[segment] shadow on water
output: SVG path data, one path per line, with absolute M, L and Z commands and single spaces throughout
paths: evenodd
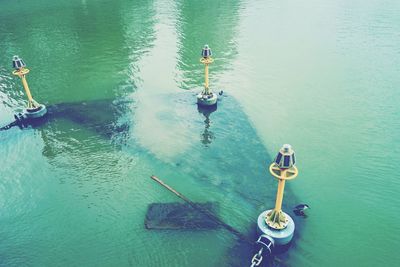
M 154 155 L 143 147 L 151 160 L 165 166 L 160 176 L 173 177 L 178 173 L 180 177 L 185 177 L 192 188 L 201 188 L 208 193 L 200 193 L 201 201 L 217 201 L 220 205 L 219 217 L 226 222 L 233 222 L 233 226 L 240 229 L 249 239 L 255 241 L 257 237 L 255 221 L 261 211 L 273 207 L 275 197 L 276 181 L 267 174 L 271 158 L 239 104 L 233 97 L 225 96 L 219 102 L 217 107 L 210 109 L 196 108 L 193 102 L 194 96 L 189 93 L 182 93 L 177 96 L 181 101 L 176 101 L 186 106 L 187 114 L 179 119 L 185 119 L 188 124 L 196 124 L 196 116 L 200 118 L 201 123 L 191 129 L 197 131 L 198 140 L 173 163 L 169 162 L 162 162 Z M 124 141 L 130 138 L 130 128 L 135 127 L 135 123 L 131 121 L 132 101 L 120 100 L 101 100 L 73 103 L 64 103 L 48 106 L 48 115 L 45 120 L 33 127 L 44 131 L 42 135 L 45 145 L 45 151 L 52 151 L 52 142 L 47 139 L 45 135 L 54 134 L 53 138 L 62 140 L 69 132 L 57 129 L 58 121 L 66 121 L 85 129 L 113 144 L 118 140 L 118 145 L 111 149 L 120 149 L 120 145 L 125 146 L 125 152 L 133 149 L 132 144 Z M 223 266 L 227 257 L 231 266 L 240 266 L 247 265 L 254 252 L 252 246 L 239 240 L 231 246 L 222 262 Z M 292 193 L 285 195 L 284 209 L 288 212 L 295 201 Z M 52 158 L 51 153 L 46 152 L 44 156 Z M 179 177 L 171 185 L 180 183 Z M 171 127 L 178 122 L 171 120 Z M 194 105 L 186 105 L 190 101 Z M 140 147 L 140 143 L 133 146 Z M 146 176 L 151 174 L 142 174 Z

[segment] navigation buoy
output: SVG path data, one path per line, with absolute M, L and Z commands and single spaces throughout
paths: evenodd
M 282 205 L 285 183 L 286 180 L 291 180 L 297 177 L 298 173 L 298 169 L 295 165 L 296 161 L 294 152 L 291 146 L 285 143 L 278 153 L 274 161 L 269 168 L 270 173 L 278 180 L 278 187 L 275 208 L 270 210 L 265 211 L 260 214 L 257 221 L 258 229 L 262 234 L 266 234 L 274 239 L 276 245 L 285 245 L 290 242 L 294 234 L 295 226 L 293 219 L 286 213 L 282 212 Z
M 26 76 L 30 71 L 26 66 L 25 62 L 18 56 L 14 56 L 12 61 L 13 63 L 13 68 L 15 69 L 12 73 L 16 76 L 20 77 L 27 97 L 28 98 L 28 102 L 27 106 L 24 110 L 24 112 L 21 116 L 21 118 L 28 119 L 35 119 L 43 117 L 47 112 L 45 105 L 41 104 L 40 104 L 34 100 L 31 94 L 28 84 L 26 80 Z
M 208 45 L 205 45 L 203 49 L 202 50 L 202 57 L 200 60 L 201 63 L 205 65 L 205 81 L 204 90 L 200 93 L 197 96 L 197 101 L 198 105 L 205 106 L 211 106 L 216 105 L 218 99 L 217 94 L 213 93 L 209 87 L 209 80 L 208 76 L 209 72 L 208 68 L 209 64 L 212 64 L 214 60 L 211 56 L 212 52 Z

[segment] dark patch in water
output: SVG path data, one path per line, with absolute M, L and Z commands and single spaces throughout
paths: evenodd
M 149 205 L 145 220 L 145 225 L 146 229 L 160 229 L 164 230 L 168 229 L 172 230 L 185 229 L 214 229 L 220 226 L 219 224 L 209 216 L 188 204 L 186 203 L 179 203 L 153 203 Z M 217 212 L 218 203 L 212 202 L 208 202 L 204 203 L 195 203 L 201 210 L 206 210 L 214 214 Z
M 20 125 L 22 128 L 30 126 L 34 128 L 38 128 L 43 126 L 47 123 L 50 123 L 55 120 L 62 119 L 69 120 L 87 129 L 91 130 L 104 137 L 109 139 L 116 135 L 127 132 L 130 128 L 128 122 L 118 123 L 120 117 L 127 112 L 126 104 L 130 102 L 126 101 L 98 100 L 94 101 L 69 103 L 62 103 L 50 105 L 47 106 L 48 113 L 42 118 L 28 121 L 26 125 Z M 15 123 L 11 123 L 9 127 L 3 127 L 3 131 L 15 126 L 19 126 Z
M 129 127 L 128 123 L 117 124 L 117 120 L 126 112 L 126 102 L 105 100 L 97 100 L 97 101 L 70 103 L 64 103 L 53 105 L 48 108 L 49 114 L 48 114 L 51 119 L 64 118 L 72 121 L 86 128 L 94 131 L 100 135 L 109 138 L 119 133 L 128 131 Z

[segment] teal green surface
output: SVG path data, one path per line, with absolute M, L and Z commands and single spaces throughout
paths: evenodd
M 251 248 L 223 229 L 208 231 L 148 231 L 143 226 L 148 204 L 155 202 L 175 202 L 177 198 L 149 178 L 153 173 L 194 201 L 215 201 L 219 203 L 219 217 L 254 240 L 257 214 L 274 206 L 276 183 L 267 172 L 267 165 L 283 143 L 291 143 L 296 151 L 300 175 L 287 184 L 283 209 L 289 213 L 294 205 L 303 202 L 312 206 L 307 219 L 296 218 L 296 231 L 293 245 L 287 253 L 279 255 L 275 265 L 284 266 L 397 266 L 399 262 L 400 176 L 397 170 L 400 157 L 400 47 L 400 3 L 394 0 L 378 1 L 257 1 L 244 0 L 214 1 L 44 0 L 0 0 L 0 126 L 11 121 L 14 113 L 26 104 L 20 81 L 11 75 L 11 57 L 16 54 L 24 59 L 31 71 L 27 78 L 35 99 L 49 106 L 70 107 L 40 127 L 21 130 L 17 128 L 0 132 L 0 266 L 249 266 Z M 199 111 L 195 104 L 195 94 L 200 91 L 203 81 L 203 67 L 199 62 L 200 50 L 206 42 L 213 50 L 216 61 L 210 68 L 210 84 L 215 91 L 224 90 L 225 95 L 211 114 Z

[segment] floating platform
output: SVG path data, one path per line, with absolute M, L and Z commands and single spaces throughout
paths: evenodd
M 186 229 L 201 230 L 218 228 L 221 225 L 211 216 L 206 213 L 216 214 L 219 205 L 215 202 L 197 203 L 192 203 L 195 205 L 191 205 L 187 203 L 181 203 L 175 202 L 173 203 L 153 203 L 148 206 L 148 208 L 145 220 L 145 225 L 146 229 L 173 230 Z
M 46 115 L 47 111 L 47 110 L 46 106 L 41 104 L 36 108 L 26 109 L 24 115 L 25 115 L 27 119 L 35 119 L 40 118 Z
M 260 234 L 264 234 L 270 237 L 274 240 L 276 246 L 285 246 L 289 244 L 293 237 L 294 232 L 295 228 L 295 224 L 292 218 L 287 214 L 283 212 L 288 221 L 288 222 L 287 226 L 283 229 L 277 230 L 270 227 L 266 224 L 265 220 L 266 216 L 273 210 L 269 210 L 262 212 L 259 216 L 257 222 L 257 229 L 259 233 Z
M 216 104 L 217 104 L 218 97 L 217 94 L 213 93 L 208 94 L 200 93 L 197 96 L 197 103 L 202 106 L 212 106 Z

